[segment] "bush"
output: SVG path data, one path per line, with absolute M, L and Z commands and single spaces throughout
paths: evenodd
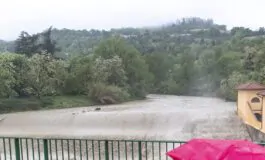
M 93 85 L 92 86 L 89 91 L 89 96 L 94 100 L 102 104 L 109 104 L 120 103 L 125 101 L 129 99 L 130 95 L 129 96 L 128 92 L 123 89 L 113 85 L 106 85 L 102 83 L 97 83 Z

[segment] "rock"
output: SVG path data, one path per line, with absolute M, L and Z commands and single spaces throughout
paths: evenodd
M 102 108 L 99 107 L 95 108 L 95 111 L 100 111 L 101 109 Z

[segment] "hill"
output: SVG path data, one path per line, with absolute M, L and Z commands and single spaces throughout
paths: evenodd
M 226 29 L 226 25 L 219 25 L 214 23 L 213 20 L 206 20 L 199 18 L 184 18 L 175 22 L 163 25 L 157 27 L 141 28 L 128 28 L 112 29 L 108 31 L 102 30 L 82 30 L 60 29 L 52 29 L 52 38 L 56 41 L 58 46 L 62 50 L 56 55 L 66 57 L 67 55 L 86 54 L 91 53 L 101 40 L 113 36 L 121 36 L 136 47 L 141 53 L 164 52 L 176 52 L 179 46 L 184 45 L 188 45 L 194 43 L 205 43 L 209 44 L 214 43 L 221 43 L 222 41 L 230 38 L 230 34 Z M 0 41 L 0 52 L 13 51 L 14 43 L 10 42 Z
M 62 50 L 60 50 L 64 53 L 86 54 L 91 52 L 99 43 L 103 39 L 113 36 L 121 36 L 136 47 L 141 53 L 162 52 L 176 52 L 176 46 L 183 45 L 188 45 L 194 43 L 218 43 L 218 42 L 229 38 L 229 34 L 226 29 L 226 25 L 220 25 L 214 24 L 212 20 L 205 20 L 198 18 L 186 18 L 167 25 L 162 25 L 158 27 L 144 28 L 128 28 L 112 29 L 109 31 L 101 30 L 94 30 L 94 29 L 87 31 L 88 30 L 53 29 L 52 34 L 53 39 L 57 41 L 58 45 Z

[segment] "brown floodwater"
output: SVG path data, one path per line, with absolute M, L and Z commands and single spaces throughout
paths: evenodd
M 136 101 L 116 105 L 96 106 L 55 110 L 23 112 L 0 115 L 0 136 L 45 137 L 70 137 L 96 139 L 143 139 L 166 140 L 188 140 L 192 138 L 211 138 L 234 139 L 249 139 L 249 136 L 244 126 L 236 115 L 236 104 L 232 102 L 226 102 L 220 99 L 214 98 L 181 96 L 161 95 L 149 95 L 146 100 Z M 102 108 L 99 112 L 94 110 L 98 107 Z

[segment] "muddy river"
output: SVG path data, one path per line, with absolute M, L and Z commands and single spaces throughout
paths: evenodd
M 40 111 L 24 112 L 0 115 L 0 136 L 53 137 L 69 137 L 97 139 L 143 139 L 166 140 L 188 140 L 195 137 L 205 138 L 246 139 L 250 138 L 245 128 L 235 114 L 236 108 L 236 104 L 232 102 L 226 102 L 220 99 L 214 98 L 194 97 L 159 95 L 149 95 L 146 100 L 139 101 L 135 101 L 117 105 L 99 106 L 74 108 L 57 110 Z M 98 107 L 102 108 L 98 112 L 94 109 Z

